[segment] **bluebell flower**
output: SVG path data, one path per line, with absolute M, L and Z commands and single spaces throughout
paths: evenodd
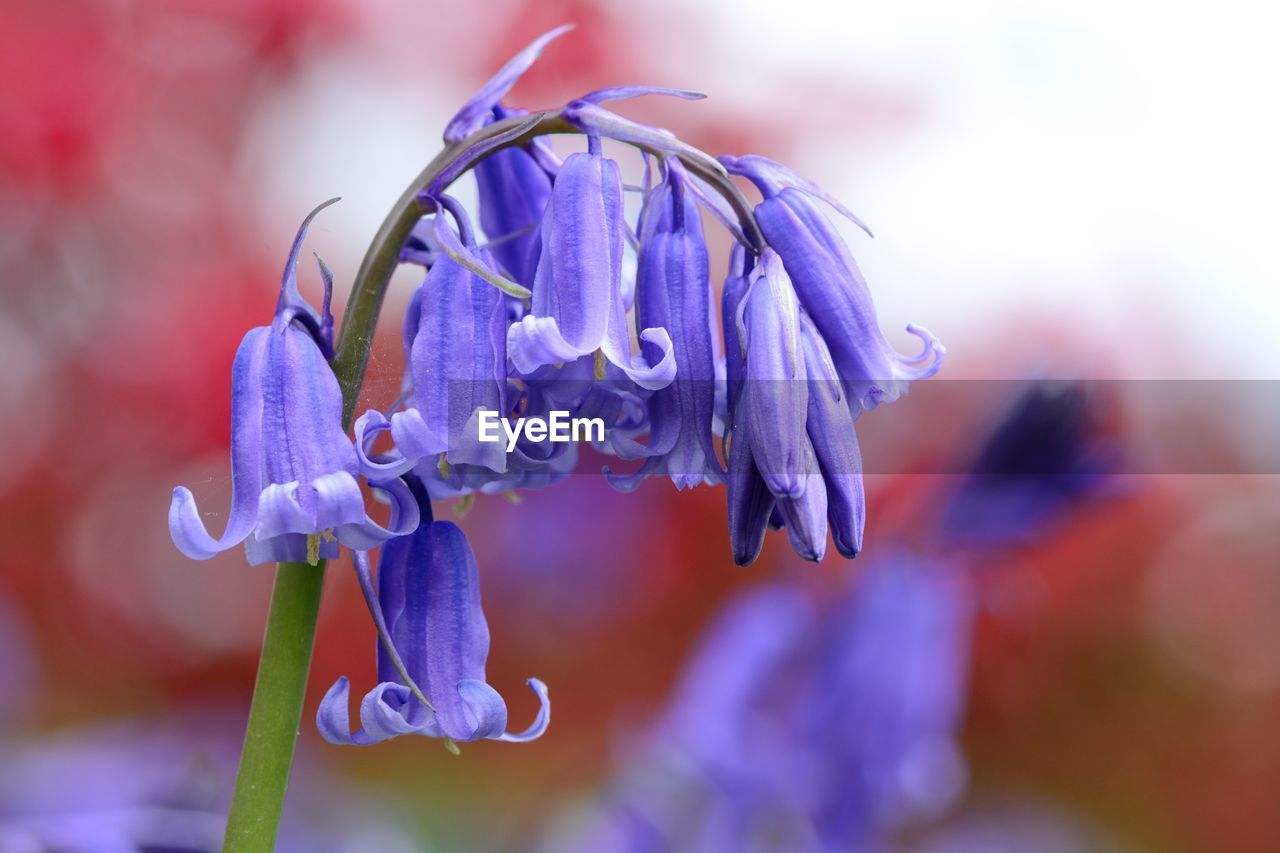
M 842 555 L 851 556 L 860 548 L 861 525 L 851 514 L 852 501 L 861 495 L 860 464 L 853 470 L 848 450 L 852 443 L 854 459 L 858 459 L 851 415 L 834 413 L 826 365 L 816 361 L 827 352 L 804 316 L 780 257 L 767 248 L 748 277 L 731 276 L 725 290 L 724 315 L 729 393 L 734 406 L 730 420 L 729 467 L 727 494 L 731 545 L 736 563 L 748 565 L 757 557 L 771 521 L 785 528 L 794 551 L 814 562 L 824 558 L 830 516 Z
M 377 654 L 378 685 L 365 696 L 360 707 L 361 728 L 351 732 L 349 720 L 349 680 L 341 676 L 323 698 L 316 717 L 320 735 L 333 744 L 372 745 L 407 733 L 462 742 L 485 739 L 522 742 L 539 738 L 549 725 L 550 707 L 546 686 L 536 678 L 527 681 L 542 705 L 534 722 L 524 733 L 507 733 L 507 709 L 504 700 L 484 679 L 491 635 L 481 607 L 477 563 L 463 532 L 452 522 L 431 520 L 429 499 L 420 481 L 410 480 L 424 522 L 410 535 L 394 539 L 383 546 L 378 570 L 375 620 L 381 633 Z
M 437 257 L 411 300 L 402 330 L 408 367 L 405 392 L 406 410 L 394 414 L 388 422 L 375 412 L 366 414 L 356 428 L 356 442 L 366 466 L 374 467 L 362 454 L 373 431 L 389 426 L 398 452 L 407 462 L 380 468 L 393 477 L 424 458 L 433 467 L 439 454 L 450 464 L 474 464 L 501 473 L 507 468 L 504 445 L 479 441 L 479 418 L 484 411 L 508 414 L 506 363 L 507 296 L 483 278 L 444 253 Z M 479 264 L 495 267 L 491 254 L 478 247 L 466 211 L 446 196 L 439 203 L 452 214 L 459 227 L 461 245 Z M 433 233 L 444 227 L 435 222 Z
M 779 164 L 760 156 L 725 157 L 720 160 L 731 173 L 745 176 L 755 183 L 765 199 L 754 209 L 756 219 L 770 246 L 780 255 L 805 310 L 811 316 L 830 349 L 834 365 L 852 400 L 862 409 L 871 409 L 882 402 L 891 402 L 904 393 L 911 381 L 932 376 L 940 367 L 946 350 L 927 330 L 910 324 L 906 329 L 924 342 L 922 353 L 911 357 L 898 353 L 885 338 L 879 326 L 870 292 L 842 237 L 819 208 L 815 199 L 827 200 L 861 227 L 862 223 L 824 192 Z
M 650 442 L 641 452 L 647 459 L 635 474 L 610 477 L 617 487 L 630 490 L 651 474 L 666 473 L 678 489 L 722 481 L 722 471 L 715 452 L 712 434 L 715 413 L 717 369 L 711 334 L 708 255 L 695 199 L 688 190 L 685 169 L 674 158 L 666 161 L 664 180 L 648 194 L 642 215 L 636 291 L 636 312 L 638 325 L 666 330 L 672 345 L 668 354 L 650 341 L 642 345 L 642 355 L 653 363 L 673 355 L 679 367 L 676 382 L 657 391 L 649 398 Z
M 224 534 L 216 540 L 206 530 L 191 492 L 182 486 L 175 488 L 169 514 L 170 533 L 178 549 L 193 559 L 207 559 L 244 541 L 250 564 L 336 557 L 339 543 L 366 550 L 414 529 L 418 522 L 417 507 L 404 484 L 395 478 L 379 479 L 375 484 L 393 503 L 390 528 L 382 528 L 368 516 L 357 477 L 362 473 L 356 449 L 342 427 L 342 399 L 339 385 L 327 361 L 333 354 L 333 317 L 329 310 L 333 276 L 320 261 L 325 300 L 319 313 L 298 292 L 296 276 L 297 259 L 309 222 L 328 202 L 310 213 L 298 231 L 285 267 L 273 325 L 253 329 L 243 338 L 232 368 L 232 504 Z
M 650 356 L 638 358 L 632 356 L 629 325 L 621 290 L 625 229 L 622 181 L 618 163 L 601 155 L 599 137 L 592 136 L 590 151 L 571 154 L 559 169 L 540 228 L 541 250 L 532 288 L 531 311 L 510 327 L 507 340 L 508 354 L 518 372 L 530 373 L 544 365 L 562 363 L 599 352 L 641 386 L 655 390 L 671 383 L 677 368 L 670 334 L 662 327 L 644 329 L 639 336 Z

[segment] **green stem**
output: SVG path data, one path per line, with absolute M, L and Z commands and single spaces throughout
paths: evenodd
M 273 849 L 297 737 L 314 639 L 325 567 L 323 559 L 317 566 L 283 562 L 278 568 L 249 719 L 224 842 L 224 851 L 269 851 Z M 530 121 L 526 115 L 492 123 L 464 141 L 446 146 L 405 190 L 380 227 L 361 262 L 347 304 L 332 366 L 343 393 L 343 427 L 350 429 L 370 355 L 374 332 L 385 294 L 406 239 L 424 212 L 418 204 L 418 193 L 458 159 L 467 148 Z M 686 167 L 717 189 L 730 202 L 753 246 L 764 245 L 749 204 L 725 174 L 700 162 L 682 159 Z M 526 144 L 540 135 L 583 133 L 556 113 L 541 113 L 525 133 L 470 159 L 465 168 L 503 148 Z
M 244 743 L 223 846 L 224 851 L 273 851 L 298 733 L 326 565 L 323 560 L 314 566 L 303 563 L 282 563 L 278 566 Z

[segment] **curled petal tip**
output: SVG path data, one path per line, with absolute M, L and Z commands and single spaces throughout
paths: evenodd
M 551 709 L 547 685 L 537 678 L 529 678 L 526 683 L 538 698 L 540 705 L 539 710 L 533 722 L 525 731 L 518 734 L 504 733 L 496 739 L 508 742 L 528 742 L 538 739 L 544 734 L 550 723 Z
M 914 324 L 907 324 L 906 331 L 921 340 L 922 346 L 920 353 L 914 356 L 898 356 L 900 363 L 910 368 L 909 376 L 912 380 L 933 377 L 940 369 L 947 354 L 947 349 L 940 339 L 925 328 Z
M 355 741 L 351 734 L 349 724 L 349 679 L 345 676 L 340 676 L 322 698 L 316 713 L 316 726 L 321 736 L 328 742 L 335 745 L 353 745 Z
M 220 539 L 214 539 L 208 532 L 199 515 L 194 496 L 190 490 L 183 486 L 177 486 L 173 490 L 168 518 L 168 523 L 172 539 L 178 550 L 190 559 L 206 560 L 242 542 L 252 530 L 255 519 L 254 508 L 246 505 L 233 505 L 225 532 Z

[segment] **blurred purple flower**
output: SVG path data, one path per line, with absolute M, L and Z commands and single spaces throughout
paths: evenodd
M 392 499 L 391 529 L 380 527 L 367 514 L 357 477 L 361 473 L 356 449 L 341 426 L 342 400 L 337 380 L 326 360 L 333 356 L 333 318 L 329 309 L 333 277 L 321 260 L 325 297 L 319 313 L 299 294 L 296 277 L 297 258 L 308 226 L 315 215 L 335 199 L 312 210 L 300 227 L 286 263 L 273 325 L 253 329 L 244 337 L 234 361 L 232 387 L 232 504 L 223 536 L 215 540 L 206 530 L 191 492 L 183 486 L 175 487 L 169 514 L 170 533 L 179 550 L 192 559 L 207 559 L 244 541 L 250 564 L 336 557 L 339 543 L 365 550 L 416 528 L 417 508 L 403 483 L 393 478 L 376 484 Z
M 935 815 L 962 791 L 966 769 L 956 741 L 965 705 L 973 602 L 966 576 L 942 564 L 905 554 L 882 554 L 854 583 L 845 601 L 825 620 L 820 642 L 824 648 L 801 722 L 802 737 L 823 753 L 820 771 L 813 781 L 815 825 L 831 844 L 841 845 L 860 836 L 877 837 L 911 820 Z
M 17 610 L 0 596 L 0 685 L 4 686 L 0 693 L 0 731 L 4 730 L 5 723 L 22 718 L 29 709 L 32 698 L 37 693 L 39 670 L 35 647 Z
M 1095 433 L 1096 406 L 1085 387 L 1078 383 L 1037 382 L 1011 400 L 973 459 L 970 470 L 947 501 L 942 516 L 942 533 L 952 543 L 1002 545 L 1032 538 L 1073 505 L 1105 488 L 1118 465 L 1117 453 Z
M 942 564 L 894 553 L 873 561 L 853 583 L 844 602 L 816 616 L 807 596 L 785 585 L 760 587 L 731 601 L 705 633 L 686 666 L 671 703 L 643 743 L 632 749 L 599 808 L 576 826 L 561 827 L 550 847 L 597 850 L 754 849 L 764 846 L 798 850 L 880 849 L 889 835 L 912 821 L 933 817 L 963 790 L 966 770 L 956 742 L 964 706 L 972 603 L 965 579 Z
M 205 712 L 197 715 L 177 714 L 175 719 L 130 719 L 57 733 L 0 740 L 3 768 L 0 772 L 0 851 L 22 851 L 219 851 L 241 737 L 235 717 Z M 337 780 L 310 767 L 302 772 L 316 783 L 293 791 L 285 810 L 278 850 L 323 853 L 362 849 L 406 851 L 418 848 L 399 828 L 383 804 L 372 804 Z

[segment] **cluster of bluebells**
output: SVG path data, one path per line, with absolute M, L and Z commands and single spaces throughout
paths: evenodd
M 649 477 L 669 477 L 677 488 L 725 483 L 732 555 L 743 566 L 757 558 L 767 530 L 783 528 L 800 556 L 820 561 L 830 536 L 846 558 L 861 550 L 865 508 L 855 421 L 861 412 L 899 397 L 911 381 L 936 373 L 945 351 L 927 331 L 908 326 L 924 343 L 918 357 L 895 352 L 881 331 L 866 284 L 823 204 L 861 224 L 823 191 L 778 163 L 759 156 L 713 158 L 663 130 L 628 121 L 601 104 L 645 94 L 702 97 L 685 91 L 632 87 L 596 90 L 554 111 L 526 114 L 501 100 L 561 27 L 519 52 L 446 126 L 446 157 L 416 198 L 422 217 L 400 249 L 400 261 L 427 270 L 402 322 L 408 365 L 400 398 L 388 411 L 367 411 L 346 432 L 340 388 L 333 371 L 332 275 L 320 261 L 325 301 L 318 311 L 302 298 L 295 280 L 306 218 L 288 258 L 274 321 L 247 334 L 235 359 L 233 378 L 232 506 L 221 538 L 208 534 L 189 490 L 176 488 L 168 519 L 173 538 L 183 553 L 200 560 L 244 542 L 250 563 L 331 559 L 344 544 L 351 550 L 379 632 L 378 684 L 360 703 L 360 729 L 349 730 L 347 680 L 334 684 L 319 713 L 320 730 L 333 742 L 367 744 L 410 732 L 461 741 L 483 738 L 522 740 L 540 736 L 550 714 L 544 685 L 529 680 L 543 706 L 532 728 L 520 735 L 506 733 L 506 705 L 483 677 L 490 635 L 481 610 L 475 559 L 460 529 L 433 518 L 430 501 L 543 487 L 565 479 L 577 464 L 577 445 L 520 439 L 512 446 L 480 440 L 481 413 L 547 418 L 553 411 L 604 422 L 594 448 L 619 460 L 604 471 L 616 488 L 629 491 Z M 736 243 L 717 308 L 702 213 L 729 229 Z M 561 158 L 533 132 L 546 121 L 586 136 L 586 149 Z M 606 140 L 638 149 L 644 168 L 640 185 L 624 184 L 620 164 L 604 152 Z M 448 188 L 467 171 L 477 180 L 479 228 Z M 392 506 L 385 527 L 368 516 L 360 481 Z M 752 210 L 730 177 L 751 181 L 763 198 Z M 628 192 L 642 199 L 637 217 L 628 215 Z M 382 548 L 376 584 L 369 551 Z

